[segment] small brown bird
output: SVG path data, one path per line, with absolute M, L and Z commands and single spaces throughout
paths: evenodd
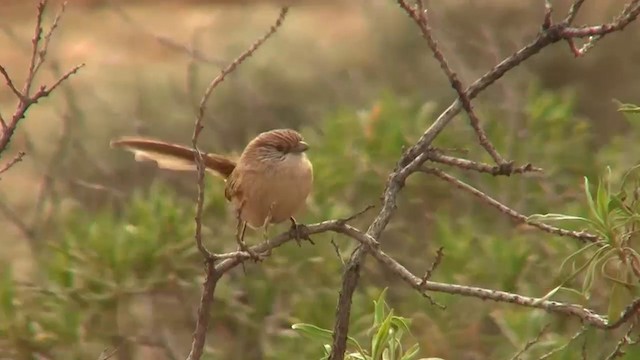
M 255 229 L 263 226 L 265 237 L 270 223 L 275 224 L 290 220 L 298 242 L 300 241 L 299 226 L 294 217 L 304 206 L 313 184 L 313 168 L 305 153 L 309 149 L 300 133 L 290 129 L 278 129 L 261 133 L 247 145 L 237 162 L 225 156 L 208 153 L 201 153 L 206 170 L 226 179 L 225 196 L 232 204 L 237 213 L 239 221 L 239 242 L 243 250 L 247 250 L 243 240 L 246 224 Z M 151 160 L 156 162 L 160 168 L 175 170 L 196 170 L 195 153 L 192 148 L 152 139 L 137 137 L 124 137 L 110 142 L 111 148 L 123 148 L 134 153 L 137 161 Z

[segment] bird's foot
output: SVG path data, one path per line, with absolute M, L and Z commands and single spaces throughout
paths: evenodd
M 308 234 L 308 229 L 306 225 L 302 224 L 298 224 L 294 218 L 290 218 L 291 222 L 290 233 L 298 245 L 301 246 L 301 241 L 304 240 L 309 241 L 312 245 L 316 245 L 315 244 Z

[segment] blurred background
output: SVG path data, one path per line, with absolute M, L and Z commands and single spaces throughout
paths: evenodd
M 198 103 L 210 79 L 273 25 L 283 1 L 137 1 L 71 0 L 52 40 L 38 84 L 47 83 L 80 62 L 87 65 L 49 97 L 32 107 L 14 136 L 8 155 L 23 150 L 28 156 L 0 179 L 0 359 L 97 359 L 104 349 L 118 347 L 118 359 L 184 359 L 189 348 L 202 281 L 203 263 L 193 243 L 195 174 L 157 170 L 154 164 L 136 163 L 129 154 L 109 149 L 109 139 L 135 133 L 189 145 Z M 209 102 L 200 143 L 206 151 L 237 154 L 257 132 L 280 127 L 298 128 L 311 145 L 310 157 L 315 166 L 315 190 L 302 221 L 313 222 L 348 215 L 378 202 L 387 176 L 404 147 L 413 143 L 455 96 L 415 26 L 394 1 L 295 0 L 283 27 L 215 91 Z M 495 145 L 506 158 L 544 168 L 545 173 L 501 178 L 444 169 L 525 214 L 553 212 L 586 215 L 583 175 L 595 180 L 610 165 L 614 179 L 636 163 L 640 124 L 618 112 L 615 101 L 640 103 L 640 26 L 633 22 L 625 31 L 608 36 L 583 58 L 574 58 L 565 43 L 556 43 L 510 73 L 475 100 L 475 108 Z M 429 267 L 439 246 L 444 246 L 445 258 L 431 280 L 516 292 L 539 297 L 558 285 L 556 275 L 563 260 L 581 247 L 576 240 L 551 236 L 515 224 L 501 214 L 434 177 L 415 174 L 400 195 L 398 212 L 384 235 L 384 249 L 418 275 Z M 290 329 L 291 323 L 306 322 L 331 329 L 344 261 L 357 244 L 336 234 L 315 235 L 316 246 L 285 244 L 263 263 L 235 269 L 218 284 L 205 357 L 209 359 L 319 359 L 323 344 L 306 340 Z M 508 359 L 549 322 L 551 328 L 529 355 L 535 358 L 566 343 L 582 327 L 577 321 L 519 307 L 435 293 L 433 297 L 448 309 L 441 310 L 385 272 L 373 261 L 367 261 L 353 304 L 351 336 L 366 342 L 375 297 L 388 286 L 388 302 L 396 313 L 412 319 L 410 343 L 419 343 L 421 357 L 438 356 L 447 359 Z M 428 1 L 435 35 L 464 84 L 469 84 L 501 60 L 534 38 L 542 22 L 543 6 L 539 0 Z M 35 1 L 7 0 L 0 1 L 0 62 L 20 84 L 26 73 L 35 17 Z M 205 244 L 213 251 L 235 251 L 235 224 L 224 200 L 222 181 L 208 177 L 205 208 Z M 465 116 L 459 116 L 435 142 L 436 146 L 457 149 L 455 155 L 491 162 L 480 150 Z M 586 2 L 576 23 L 606 23 L 622 8 L 623 1 Z M 596 280 L 588 300 L 561 292 L 553 299 L 577 302 L 607 314 L 610 287 Z M 622 333 L 591 330 L 583 337 L 595 359 L 610 351 Z M 14 110 L 15 100 L 6 85 L 0 88 L 0 108 L 5 116 Z M 575 341 L 553 358 L 576 359 L 583 342 Z M 554 1 L 555 16 L 563 17 L 570 1 Z M 51 1 L 44 22 L 50 24 L 60 2 Z M 356 226 L 367 227 L 373 212 L 355 221 Z M 184 53 L 176 44 L 198 51 L 197 58 Z M 246 241 L 259 242 L 262 235 L 252 231 Z

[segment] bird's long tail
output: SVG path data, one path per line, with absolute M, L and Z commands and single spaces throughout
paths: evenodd
M 149 160 L 157 163 L 159 168 L 181 171 L 194 171 L 197 169 L 194 150 L 188 147 L 153 139 L 138 137 L 123 137 L 110 142 L 111 148 L 122 148 L 133 153 L 136 160 L 141 161 Z M 202 153 L 204 163 L 206 170 L 227 179 L 236 166 L 236 162 L 224 156 L 214 154 Z

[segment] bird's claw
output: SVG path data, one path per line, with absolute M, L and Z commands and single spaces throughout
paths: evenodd
M 316 245 L 315 244 L 308 234 L 308 230 L 307 226 L 303 224 L 299 224 L 292 220 L 292 224 L 290 230 L 291 237 L 295 240 L 299 247 L 301 247 L 301 241 L 304 240 L 309 241 L 312 245 Z
M 267 253 L 258 253 L 254 251 L 248 246 L 244 243 L 241 243 L 239 247 L 241 252 L 242 251 L 243 251 L 249 254 L 251 260 L 252 260 L 257 263 L 265 259 L 269 254 Z

